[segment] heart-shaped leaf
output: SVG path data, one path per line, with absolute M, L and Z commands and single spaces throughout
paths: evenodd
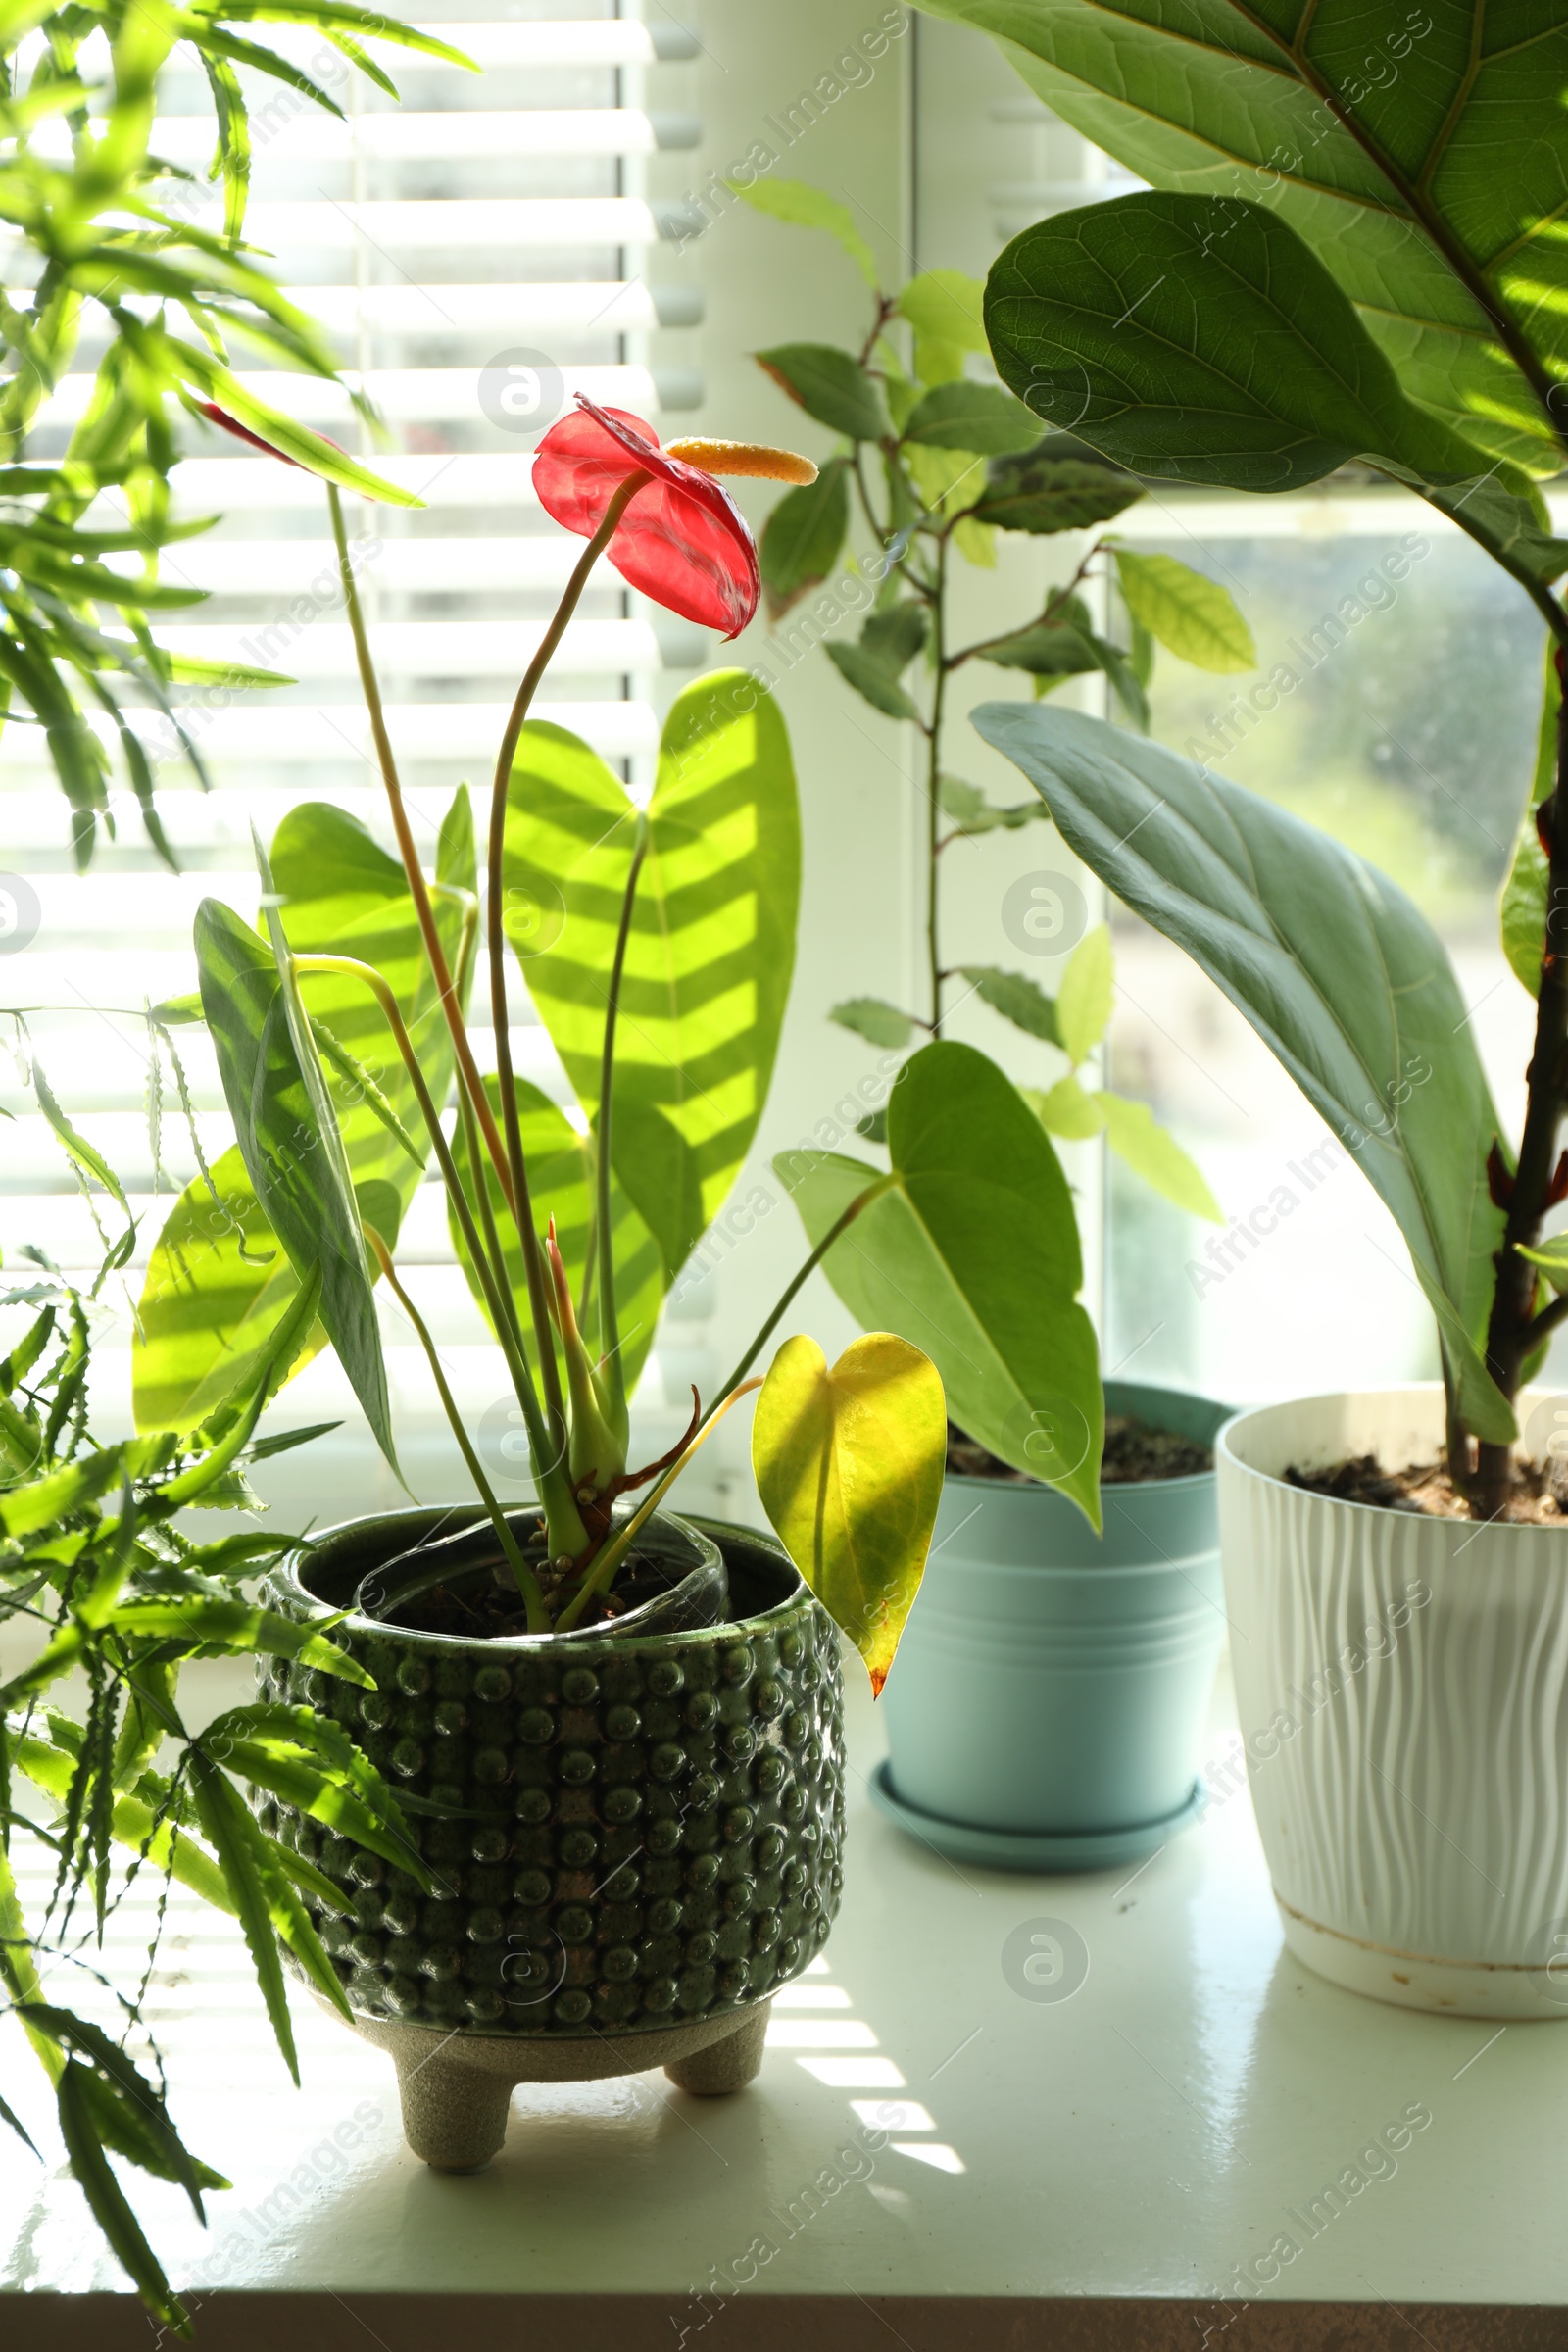
M 893 1172 L 822 1260 L 829 1281 L 865 1330 L 893 1330 L 934 1359 L 956 1423 L 1005 1461 L 1070 1494 L 1099 1529 L 1102 1404 L 1094 1329 L 1077 1298 L 1083 1269 L 1071 1194 L 1042 1125 L 995 1063 L 969 1046 L 946 1040 L 927 1046 L 906 1065 L 889 1101 L 887 1138 Z M 847 1208 L 880 1178 L 878 1170 L 844 1155 L 797 1151 L 774 1160 L 813 1244 L 820 1245 Z
M 831 1368 L 814 1341 L 799 1335 L 780 1347 L 757 1401 L 752 1440 L 753 1463 L 763 1507 L 804 1579 L 865 1660 L 874 1694 L 880 1693 L 923 1572 L 943 1485 L 948 1433 L 943 1384 L 930 1359 L 900 1337 L 875 1332 L 854 1342 Z
M 1490 1201 L 1486 1158 L 1499 1130 L 1466 1005 L 1439 937 L 1395 883 L 1345 848 L 1253 793 L 1158 747 L 1077 712 L 994 702 L 972 713 L 978 731 L 1037 786 L 1065 841 L 1112 892 L 1192 956 L 1247 1017 L 1354 1157 L 1398 1223 L 1440 1328 L 1467 1422 L 1478 1437 L 1503 1444 L 1515 1435 L 1512 1412 L 1486 1371 L 1482 1350 L 1504 1217 Z
M 665 722 L 621 991 L 612 1142 L 612 1169 L 661 1247 L 671 1281 L 723 1202 L 751 1146 L 769 1087 L 793 967 L 800 876 L 799 809 L 788 739 L 774 701 L 748 672 L 713 672 L 679 695 Z M 623 786 L 580 739 L 543 721 L 524 727 L 511 776 L 505 846 L 506 919 L 535 1004 L 590 1120 L 597 1108 L 609 981 L 637 829 L 637 812 Z

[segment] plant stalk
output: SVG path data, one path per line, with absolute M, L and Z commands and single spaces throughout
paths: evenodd
M 930 600 L 934 660 L 933 702 L 928 735 L 927 824 L 927 954 L 931 1004 L 930 1032 L 934 1040 L 942 1036 L 944 975 L 940 950 L 941 750 L 949 668 L 946 647 L 946 601 L 949 541 L 945 533 L 938 542 L 935 590 Z
M 494 776 L 487 850 L 487 936 L 492 1012 L 507 1158 L 514 1175 L 511 1202 L 521 1245 L 533 1323 L 541 1357 L 547 1416 L 555 1451 L 564 1460 L 568 1441 L 563 1393 L 554 1348 L 543 1257 L 534 1226 L 523 1160 L 511 1049 L 504 931 L 504 845 L 506 812 L 513 761 L 531 702 L 601 554 L 609 546 L 628 503 L 650 477 L 639 472 L 620 485 L 573 569 L 559 606 L 523 676 L 503 735 Z
M 512 1174 L 468 1041 L 459 994 L 438 932 L 429 894 L 407 814 L 348 548 L 340 497 L 335 484 L 326 484 L 332 530 L 361 683 L 396 837 L 423 943 L 453 1045 L 461 1079 L 468 1092 L 510 1207 L 513 1203 Z
M 376 1228 L 366 1226 L 365 1231 L 388 1284 L 413 1326 L 424 1351 L 445 1412 L 525 1605 L 529 1634 L 543 1634 L 552 1631 L 548 1608 L 541 1588 L 519 1548 L 465 1429 L 426 1324 L 398 1278 L 389 1250 Z
M 873 1200 L 897 1183 L 895 1174 L 881 1176 L 855 1199 L 798 1269 L 737 1366 L 719 1389 L 701 1427 L 705 1428 L 742 1383 L 802 1287 L 848 1228 Z
M 549 1527 L 552 1558 L 579 1556 L 589 1543 L 572 1491 L 564 1447 L 556 1450 L 549 1425 L 542 1414 L 520 1336 L 515 1336 L 509 1285 L 496 1277 L 465 1192 L 435 1105 L 390 985 L 374 968 L 346 956 L 315 956 L 294 958 L 296 973 L 328 972 L 360 979 L 376 998 L 407 1069 L 458 1221 L 477 1273 L 527 1427 L 535 1479 Z M 460 1446 L 467 1443 L 455 1419 Z

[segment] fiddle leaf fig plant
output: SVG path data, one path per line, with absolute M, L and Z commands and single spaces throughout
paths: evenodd
M 955 270 L 929 270 L 887 295 L 834 200 L 805 184 L 767 179 L 735 191 L 761 213 L 833 235 L 867 278 L 873 302 L 859 350 L 788 343 L 756 355 L 783 394 L 845 441 L 811 485 L 788 489 L 770 514 L 760 549 L 767 612 L 777 626 L 844 563 L 857 512 L 872 548 L 841 581 L 868 611 L 856 638 L 828 638 L 823 648 L 846 685 L 879 713 L 919 730 L 925 845 L 925 950 L 918 1010 L 866 994 L 840 1002 L 830 1017 L 876 1046 L 916 1051 L 872 1140 L 890 1144 L 896 1184 L 825 1256 L 827 1276 L 861 1322 L 884 1324 L 933 1353 L 958 1423 L 1002 1459 L 1062 1487 L 1097 1523 L 1103 1414 L 1093 1333 L 1076 1299 L 1082 1268 L 1070 1194 L 1049 1140 L 1102 1136 L 1141 1180 L 1190 1213 L 1219 1219 L 1203 1175 L 1147 1107 L 1082 1082 L 1109 1022 L 1114 984 L 1109 934 L 1102 925 L 1076 943 L 1054 997 L 1026 973 L 950 960 L 944 942 L 942 879 L 967 843 L 1046 814 L 1038 799 L 1000 806 L 949 767 L 949 699 L 957 673 L 979 662 L 1024 681 L 1034 702 L 1098 671 L 1133 725 L 1145 727 L 1155 644 L 1208 671 L 1244 671 L 1256 662 L 1250 631 L 1225 587 L 1168 556 L 1140 553 L 1104 529 L 1144 496 L 1142 481 L 1063 433 L 1048 434 L 1027 397 L 970 370 L 987 354 L 980 284 Z M 1070 533 L 1091 535 L 1068 577 L 1014 625 L 966 645 L 957 640 L 954 559 L 995 567 L 999 531 L 1027 543 Z M 970 997 L 1066 1062 L 1054 1084 L 1015 1092 L 994 1064 L 946 1041 L 952 1013 Z M 870 1168 L 836 1154 L 794 1153 L 777 1164 L 817 1243 Z M 985 1199 L 984 1230 L 942 1233 L 915 1208 L 924 1185 L 939 1222 L 949 1206 Z M 1127 642 L 1098 626 L 1086 590 L 1101 577 L 1121 596 Z M 943 1134 L 910 1106 L 949 1099 Z
M 631 1462 L 630 1394 L 666 1291 L 727 1197 L 757 1131 L 770 1081 L 791 978 L 800 876 L 800 824 L 788 739 L 775 704 L 746 672 L 716 672 L 681 694 L 667 717 L 654 793 L 641 808 L 585 743 L 529 712 L 548 663 L 599 556 L 687 620 L 736 634 L 760 592 L 756 547 L 719 475 L 763 472 L 809 487 L 816 469 L 788 452 L 716 441 L 661 446 L 640 419 L 584 402 L 541 440 L 533 479 L 548 513 L 589 542 L 520 684 L 497 756 L 486 833 L 484 917 L 466 788 L 444 821 L 433 875 L 424 872 L 410 826 L 334 482 L 326 498 L 398 857 L 335 810 L 297 808 L 258 858 L 260 923 L 209 899 L 195 921 L 200 997 L 158 1009 L 166 1035 L 182 1019 L 205 1019 L 237 1135 L 234 1151 L 188 1186 L 154 1255 L 138 1334 L 137 1412 L 183 1424 L 224 1379 L 288 1339 L 286 1372 L 329 1341 L 389 1464 L 398 1467 L 373 1285 L 383 1279 L 415 1330 L 512 1581 L 526 1632 L 543 1637 L 614 1612 L 613 1586 L 647 1521 L 725 1411 L 764 1383 L 751 1372 L 803 1282 L 881 1184 L 867 1169 L 719 1393 L 694 1401 L 686 1437 L 656 1462 Z M 941 1380 L 917 1345 L 884 1334 L 848 1375 L 773 1383 L 754 1446 L 762 1490 L 803 1575 L 862 1646 L 878 1689 L 923 1568 L 942 1449 Z M 433 1153 L 460 1261 L 503 1354 L 527 1437 L 542 1542 L 501 1508 L 396 1260 L 400 1223 Z M 508 971 L 516 960 L 575 1100 L 564 1110 L 513 1068 Z M 479 1072 L 466 1017 L 482 931 L 497 1069 Z M 896 1458 L 910 1496 L 866 1535 L 866 1504 Z M 808 1525 L 799 1500 L 815 1478 L 840 1500 Z
M 1516 1396 L 1568 1308 L 1545 1288 L 1560 1253 L 1541 1251 L 1542 1221 L 1568 1190 L 1559 1143 L 1568 1045 L 1568 970 L 1554 948 L 1568 909 L 1568 749 L 1558 692 L 1568 634 L 1558 583 L 1568 563 L 1536 485 L 1568 462 L 1568 320 L 1560 230 L 1568 165 L 1555 129 L 1568 84 L 1568 12 L 1552 0 L 1507 40 L 1469 5 L 1442 17 L 1383 1 L 1254 14 L 1222 5 L 1202 27 L 1162 9 L 944 0 L 941 12 L 988 26 L 1051 104 L 1153 184 L 1152 191 L 1062 214 L 1022 232 L 993 266 L 984 301 L 988 338 L 1003 381 L 1037 413 L 1145 476 L 1273 494 L 1317 481 L 1352 459 L 1418 492 L 1473 538 L 1513 580 L 1546 624 L 1550 663 L 1538 767 L 1503 906 L 1504 952 L 1537 1003 L 1525 1119 L 1516 1144 L 1502 1132 L 1442 942 L 1390 879 L 1237 786 L 1079 715 L 992 703 L 975 713 L 980 731 L 1020 766 L 1085 861 L 1223 987 L 1344 1139 L 1398 1222 L 1438 1322 L 1448 1405 L 1447 1469 L 1478 1514 L 1499 1516 L 1510 1504 Z

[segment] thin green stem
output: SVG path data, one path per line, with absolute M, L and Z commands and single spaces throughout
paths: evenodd
M 798 1269 L 733 1372 L 717 1392 L 701 1427 L 705 1428 L 744 1380 L 806 1281 L 853 1222 L 879 1196 L 893 1187 L 897 1180 L 893 1173 L 878 1178 L 853 1200 Z
M 701 1429 L 623 1527 L 610 1539 L 594 1562 L 589 1573 L 557 1621 L 556 1630 L 564 1634 L 575 1626 L 588 1602 L 609 1587 L 633 1542 L 677 1479 L 692 1460 L 718 1420 L 741 1396 L 764 1385 L 759 1378 L 731 1391 L 710 1413 Z
M 549 1524 L 553 1556 L 578 1556 L 589 1543 L 570 1487 L 564 1447 L 554 1450 L 550 1429 L 541 1411 L 524 1349 L 514 1328 L 508 1286 L 495 1278 L 432 1098 L 391 987 L 373 967 L 344 956 L 315 956 L 294 958 L 296 973 L 328 972 L 360 979 L 376 998 L 409 1074 L 465 1242 L 483 1289 L 490 1314 L 527 1427 L 536 1482 Z
M 547 1634 L 553 1629 L 541 1587 L 519 1548 L 464 1426 L 426 1324 L 398 1278 L 389 1250 L 379 1233 L 368 1225 L 365 1230 L 387 1283 L 401 1304 L 423 1348 L 443 1407 L 525 1605 L 529 1634 Z
M 469 1093 L 510 1208 L 513 1204 L 512 1174 L 468 1041 L 460 996 L 442 946 L 430 898 L 407 813 L 349 552 L 340 497 L 335 485 L 326 485 L 333 536 L 361 683 L 400 854 L 425 950 L 453 1044 L 461 1081 Z
M 634 852 L 624 893 L 607 999 L 595 1138 L 597 1243 L 600 1262 L 599 1297 L 600 1368 L 607 1382 L 620 1441 L 625 1442 L 626 1402 L 615 1296 L 612 1224 L 611 1211 L 612 1093 L 615 1041 L 619 1003 L 637 887 L 649 845 L 649 828 L 646 816 L 640 814 Z
M 941 742 L 949 670 L 946 649 L 946 602 L 949 544 L 945 535 L 939 543 L 936 592 L 931 602 L 934 665 L 933 705 L 928 732 L 927 825 L 927 950 L 931 1004 L 930 1031 L 934 1039 L 941 1037 L 943 1010 L 943 970 L 940 950 Z
M 532 1317 L 541 1357 L 547 1413 L 555 1446 L 564 1459 L 568 1446 L 563 1393 L 555 1354 L 542 1251 L 534 1228 L 523 1159 L 510 1039 L 504 923 L 504 849 L 506 812 L 514 759 L 532 699 L 583 592 L 598 558 L 610 544 L 628 503 L 650 477 L 640 471 L 618 487 L 573 570 L 556 612 L 521 681 L 500 746 L 493 783 L 487 853 L 487 937 L 492 1013 L 507 1159 L 514 1173 L 513 1207 L 522 1250 Z

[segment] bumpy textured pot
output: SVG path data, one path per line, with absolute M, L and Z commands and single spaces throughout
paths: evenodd
M 1213 1473 L 1103 1488 L 1104 1535 L 1098 1540 L 1077 1507 L 1051 1488 L 950 1475 L 944 1489 L 930 1559 L 881 1701 L 891 1752 L 875 1793 L 894 1817 L 946 1850 L 1006 1867 L 1068 1870 L 1108 1864 L 1152 1849 L 1195 1813 L 1201 1735 L 1223 1631 Z M 1106 1408 L 1210 1443 L 1229 1408 L 1176 1391 L 1112 1381 L 1106 1385 Z
M 1568 1530 L 1437 1519 L 1333 1499 L 1287 1484 L 1283 1474 L 1373 1451 L 1390 1467 L 1433 1459 L 1443 1444 L 1443 1395 L 1436 1386 L 1320 1396 L 1244 1413 L 1225 1428 L 1217 1451 L 1226 1603 L 1250 1787 L 1288 1945 L 1299 1959 L 1340 1985 L 1405 2006 L 1494 2019 L 1568 2017 Z M 1519 1408 L 1527 1435 L 1543 1397 L 1526 1396 Z
M 500 2147 L 512 2082 L 584 2079 L 664 2065 L 691 2089 L 729 2089 L 757 2071 L 767 1996 L 818 1952 L 838 1906 L 844 1823 L 842 1691 L 836 1632 L 777 1544 L 746 1529 L 665 1520 L 694 1544 L 716 1541 L 730 1572 L 732 1621 L 716 1627 L 633 1639 L 470 1641 L 413 1632 L 352 1613 L 333 1634 L 377 1680 L 373 1692 L 278 1659 L 262 1663 L 263 1690 L 340 1720 L 411 1806 L 409 1826 L 436 1884 L 433 1894 L 381 1859 L 258 1791 L 261 1819 L 345 1889 L 352 1915 L 314 1914 L 363 2032 L 398 2059 L 409 2143 L 431 2162 L 470 2170 Z M 324 1617 L 347 1605 L 362 1576 L 429 1532 L 454 1526 L 451 1510 L 385 1514 L 339 1527 L 286 1561 L 270 1580 L 270 1602 L 298 1619 Z

